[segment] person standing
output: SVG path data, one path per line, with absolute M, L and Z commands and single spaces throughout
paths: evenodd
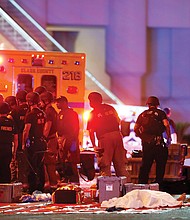
M 19 121 L 19 117 L 17 109 L 17 101 L 15 96 L 8 96 L 5 98 L 5 102 L 8 103 L 10 110 L 10 111 L 7 116 L 9 118 L 13 120 L 17 130 L 18 132 Z M 18 180 L 18 166 L 17 159 L 15 156 L 14 159 L 13 157 L 10 165 L 11 169 L 11 182 L 17 182 Z
M 47 92 L 47 90 L 45 86 L 39 86 L 35 88 L 34 92 L 37 92 L 39 95 L 45 92 Z
M 28 163 L 29 163 L 30 168 L 28 177 L 29 191 L 31 193 L 36 190 L 43 191 L 45 182 L 44 158 L 44 154 L 46 150 L 47 146 L 46 142 L 43 135 L 44 128 L 46 117 L 45 119 L 45 114 L 42 110 L 38 108 L 39 98 L 39 94 L 35 92 L 31 92 L 26 95 L 26 100 L 29 106 L 30 110 L 26 115 L 25 120 L 25 124 L 23 132 L 22 145 L 23 152 L 24 151 L 26 151 Z
M 163 181 L 168 154 L 168 150 L 167 146 L 171 143 L 171 137 L 169 123 L 166 115 L 164 111 L 157 108 L 160 104 L 158 98 L 154 96 L 150 96 L 145 104 L 148 105 L 148 109 L 143 112 L 139 115 L 135 124 L 134 130 L 137 136 L 141 137 L 142 143 L 142 152 L 143 150 L 142 162 L 139 173 L 138 182 L 142 184 L 147 184 L 148 182 L 150 169 L 155 159 L 156 165 L 156 177 L 155 182 L 159 184 L 160 190 L 164 189 L 163 188 Z M 166 131 L 167 137 L 167 143 L 164 143 L 163 135 L 162 135 L 164 131 Z
M 126 168 L 127 159 L 126 156 L 126 150 L 124 149 L 122 137 L 119 126 L 120 124 L 120 120 L 116 111 L 111 105 L 106 104 L 102 103 L 102 95 L 97 92 L 91 92 L 88 97 L 90 105 L 93 109 L 90 113 L 89 119 L 87 123 L 87 129 L 89 132 L 90 138 L 95 151 L 97 153 L 98 165 L 100 169 L 100 176 L 111 176 L 111 163 L 112 161 L 115 169 L 116 176 L 126 176 L 129 183 L 130 181 L 130 176 Z M 96 145 L 95 138 L 95 133 L 98 140 L 98 146 Z
M 25 116 L 28 111 L 29 110 L 28 105 L 26 102 L 26 97 L 27 93 L 25 90 L 21 90 L 16 93 L 16 98 L 18 106 L 17 105 L 18 123 L 18 145 L 17 154 L 18 172 L 18 181 L 22 182 L 23 186 L 23 189 L 26 190 L 28 189 L 28 164 L 22 150 L 22 137 L 24 128 L 24 124 Z
M 7 117 L 7 115 L 10 111 L 9 105 L 5 102 L 1 102 L 3 103 L 0 103 L 0 183 L 10 183 L 11 181 L 11 175 L 10 164 L 12 159 L 12 157 L 14 161 L 16 157 L 16 152 L 18 144 L 18 136 L 16 128 L 13 120 Z
M 47 91 L 47 92 L 40 94 L 40 107 L 45 110 L 44 111 L 46 115 L 46 120 L 43 132 L 47 142 L 47 151 L 45 155 L 44 161 L 49 181 L 50 187 L 50 189 L 53 189 L 57 187 L 57 183 L 56 166 L 56 159 L 58 150 L 57 135 L 56 137 L 57 127 L 57 113 L 55 109 L 52 105 L 53 99 L 53 95 L 52 93 Z
M 171 109 L 169 108 L 165 108 L 163 109 L 167 116 L 168 121 L 169 121 L 171 136 L 172 141 L 170 142 L 173 144 L 177 144 L 177 135 L 176 126 L 175 122 L 171 119 Z M 166 133 L 164 133 L 164 138 L 166 138 Z
M 61 170 L 64 172 L 59 172 L 61 178 L 64 178 L 65 183 L 66 182 L 72 182 L 77 184 L 81 184 L 79 182 L 79 177 L 77 165 L 80 161 L 79 137 L 79 120 L 77 112 L 76 112 L 71 108 L 69 108 L 67 98 L 64 96 L 62 96 L 56 99 L 57 108 L 61 110 L 58 114 L 57 129 L 58 138 L 59 154 L 59 159 L 63 165 L 64 170 Z

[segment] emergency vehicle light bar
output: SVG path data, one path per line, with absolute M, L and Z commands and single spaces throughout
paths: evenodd
M 10 63 L 14 63 L 14 59 L 13 58 L 9 58 L 8 61 Z

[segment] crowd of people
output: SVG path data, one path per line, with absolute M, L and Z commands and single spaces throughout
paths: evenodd
M 78 114 L 73 109 L 69 108 L 67 98 L 64 96 L 54 99 L 52 92 L 47 91 L 45 87 L 39 86 L 33 91 L 35 92 L 18 91 L 16 96 L 9 96 L 5 98 L 1 95 L 0 98 L 0 177 L 0 183 L 22 182 L 24 188 L 30 193 L 36 190 L 44 191 L 45 187 L 45 183 L 49 182 L 48 188 L 51 190 L 57 188 L 59 180 L 65 183 L 71 182 L 79 185 L 79 176 L 77 168 L 77 164 L 80 162 L 79 137 L 79 121 Z M 58 113 L 53 106 L 54 101 L 60 111 Z
M 0 183 L 22 182 L 24 188 L 30 193 L 36 190 L 44 191 L 45 183 L 49 182 L 49 189 L 53 190 L 57 188 L 59 182 L 80 184 L 79 172 L 77 166 L 80 162 L 79 135 L 79 118 L 77 112 L 68 106 L 68 102 L 67 97 L 61 96 L 55 99 L 52 93 L 48 91 L 43 86 L 39 86 L 32 92 L 18 91 L 16 96 L 9 96 L 5 98 L 0 94 Z M 131 181 L 129 172 L 127 170 L 127 164 L 126 151 L 123 144 L 123 138 L 120 129 L 120 120 L 118 114 L 114 108 L 110 105 L 103 103 L 102 96 L 99 92 L 91 92 L 88 97 L 90 105 L 92 109 L 86 128 L 89 132 L 90 139 L 96 155 L 101 176 L 111 176 L 111 164 L 113 163 L 116 176 L 126 176 L 127 182 Z M 139 183 L 148 183 L 150 169 L 155 159 L 157 165 L 155 181 L 161 185 L 163 180 L 165 168 L 168 152 L 167 148 L 171 142 L 171 134 L 168 117 L 164 111 L 158 108 L 160 103 L 157 97 L 152 96 L 147 99 L 148 110 L 139 115 L 134 128 L 135 134 L 142 139 L 143 154 L 142 161 L 142 165 L 139 172 Z M 146 118 L 155 116 L 157 125 L 152 125 L 152 122 Z M 58 111 L 52 106 L 55 101 Z M 158 125 L 159 129 L 152 129 Z M 166 143 L 164 141 L 165 137 Z

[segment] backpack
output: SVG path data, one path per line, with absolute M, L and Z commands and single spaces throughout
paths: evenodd
M 162 133 L 165 131 L 165 127 L 162 121 L 159 117 L 159 113 L 157 111 L 149 109 L 142 113 L 141 124 L 143 132 L 149 134 L 158 136 L 163 134 Z
M 84 153 L 82 154 L 80 154 L 80 163 L 81 167 L 79 171 L 80 171 L 80 176 L 84 179 L 81 175 L 81 174 L 86 176 L 88 180 L 89 181 L 93 180 L 95 176 L 94 158 L 95 156 L 94 154 L 87 151 L 86 150 L 86 154 L 84 150 Z

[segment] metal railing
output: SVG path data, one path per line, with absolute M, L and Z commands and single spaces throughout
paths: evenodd
M 24 16 L 42 33 L 46 36 L 49 40 L 54 45 L 62 52 L 69 52 L 63 47 L 41 26 L 21 7 L 20 6 L 20 5 L 13 0 L 9 0 L 10 3 Z M 98 87 L 99 88 L 113 101 L 117 104 L 123 104 L 123 102 L 115 95 L 100 82 L 94 76 L 90 71 L 86 70 L 85 73 L 87 77 L 95 83 Z M 44 49 L 39 46 L 37 50 L 42 50 Z M 21 36 L 24 33 L 25 37 L 27 35 L 23 32 L 22 31 Z M 31 43 L 34 45 L 35 45 L 33 41 L 31 39 Z M 12 23 L 15 28 L 16 25 Z M 26 37 L 29 39 L 28 37 L 29 35 Z M 40 48 L 42 49 L 39 49 Z
M 26 33 L 12 18 L 0 8 L 0 13 L 1 19 L 0 17 L 1 26 L 1 30 L 2 30 L 6 32 L 7 26 L 8 23 L 12 29 L 12 36 L 13 40 L 17 40 L 18 39 L 16 39 L 18 35 L 16 34 L 19 34 L 28 44 L 32 46 L 32 48 L 38 51 L 43 51 L 43 48 L 35 41 L 31 38 L 31 36 Z M 15 36 L 15 39 L 14 38 Z

